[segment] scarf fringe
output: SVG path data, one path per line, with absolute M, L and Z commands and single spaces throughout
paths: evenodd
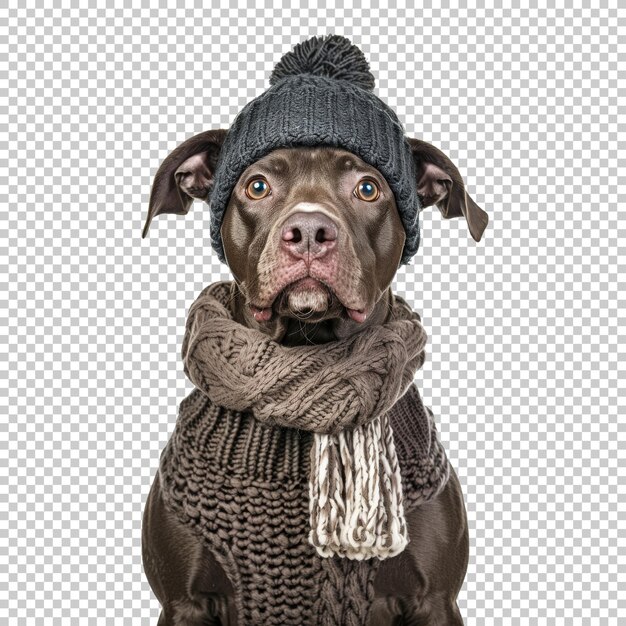
M 362 426 L 342 431 L 338 435 L 316 434 L 311 451 L 311 470 L 309 484 L 310 542 L 322 557 L 338 556 L 359 560 L 376 557 L 382 559 L 394 556 L 403 551 L 409 541 L 404 513 L 400 470 L 391 427 L 386 413 Z

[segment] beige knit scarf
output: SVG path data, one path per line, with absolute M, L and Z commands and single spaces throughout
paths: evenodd
M 401 297 L 395 295 L 387 322 L 367 327 L 346 338 L 317 345 L 283 346 L 258 330 L 248 328 L 234 320 L 229 306 L 234 292 L 233 281 L 220 281 L 205 288 L 189 309 L 182 349 L 185 374 L 214 403 L 232 410 L 251 412 L 256 419 L 270 425 L 314 431 L 309 478 L 310 541 L 322 557 L 337 555 L 357 560 L 374 557 L 382 559 L 396 555 L 404 549 L 408 541 L 403 505 L 401 478 L 392 432 L 386 413 L 406 391 L 425 358 L 424 348 L 427 337 L 418 316 Z

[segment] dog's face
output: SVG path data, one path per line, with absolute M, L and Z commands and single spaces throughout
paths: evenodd
M 343 149 L 326 146 L 311 147 L 299 146 L 274 150 L 251 165 L 242 173 L 233 190 L 223 219 L 221 233 L 226 259 L 252 316 L 259 324 L 270 323 L 276 317 L 291 318 L 312 323 L 335 319 L 360 324 L 366 323 L 390 285 L 401 259 L 406 234 L 391 190 L 381 172 L 354 154 Z M 155 177 L 143 237 L 154 216 L 164 212 L 187 213 L 194 198 L 206 199 L 211 189 L 220 148 L 227 130 L 213 130 L 193 137 L 182 144 L 164 161 Z M 416 165 L 415 174 L 422 207 L 436 205 L 445 218 L 464 216 L 474 239 L 478 242 L 488 222 L 487 214 L 467 195 L 461 175 L 448 157 L 435 147 L 416 139 L 409 139 Z
M 330 147 L 296 147 L 275 150 L 247 168 L 240 177 L 230 197 L 221 232 L 227 262 L 246 297 L 256 319 L 266 321 L 275 313 L 311 322 L 345 315 L 358 322 L 364 321 L 391 281 L 400 261 L 405 235 L 391 189 L 379 171 L 348 151 Z

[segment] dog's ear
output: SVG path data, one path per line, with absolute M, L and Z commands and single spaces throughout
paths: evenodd
M 153 217 L 163 213 L 187 214 L 195 197 L 206 201 L 212 186 L 217 162 L 227 129 L 216 129 L 203 132 L 188 139 L 167 156 L 159 168 L 154 178 L 150 196 L 148 213 L 142 234 L 142 239 L 146 236 Z
M 443 152 L 434 146 L 418 139 L 407 138 L 411 147 L 416 166 L 418 194 L 423 208 L 436 205 L 445 219 L 464 216 L 473 239 L 479 242 L 488 223 L 488 214 L 476 204 L 466 191 L 463 180 L 457 168 Z

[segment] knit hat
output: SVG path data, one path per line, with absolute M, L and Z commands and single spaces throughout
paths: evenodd
M 328 145 L 344 148 L 379 170 L 393 193 L 407 235 L 400 264 L 406 264 L 418 250 L 420 237 L 419 220 L 420 201 L 417 193 L 416 166 L 402 125 L 394 111 L 373 93 L 375 81 L 365 57 L 360 49 L 343 36 L 331 34 L 323 36 L 315 36 L 298 44 L 280 60 L 270 75 L 270 88 L 245 106 L 234 119 L 221 148 L 212 189 L 209 196 L 211 215 L 210 229 L 212 246 L 223 263 L 225 258 L 220 229 L 232 190 L 243 171 L 250 165 L 271 151 L 280 147 Z

